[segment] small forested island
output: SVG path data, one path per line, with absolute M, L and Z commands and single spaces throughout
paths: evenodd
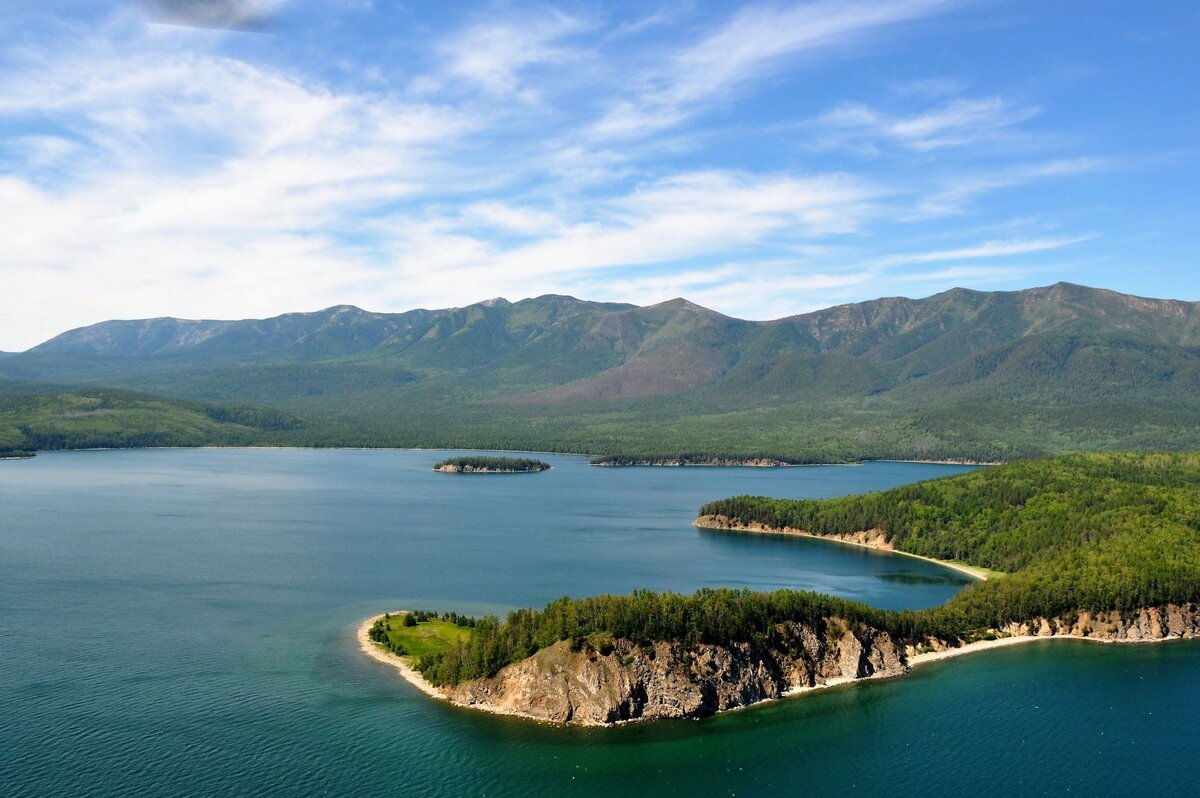
M 359 631 L 364 650 L 397 666 L 408 679 L 431 695 L 464 706 L 552 722 L 594 725 L 653 718 L 698 717 L 800 691 L 867 678 L 899 676 L 921 662 L 990 647 L 1046 638 L 1138 642 L 1200 637 L 1200 454 L 1089 454 L 1011 464 L 866 495 L 815 501 L 738 497 L 702 506 L 698 525 L 731 530 L 804 535 L 876 547 L 981 569 L 981 578 L 942 606 L 920 611 L 892 611 L 813 592 L 706 589 L 690 595 L 641 591 L 628 595 L 556 600 L 540 610 L 521 609 L 500 618 L 469 619 L 425 613 L 369 619 Z
M 593 457 L 589 460 L 589 465 L 610 467 L 627 466 L 649 466 L 672 467 L 695 466 L 748 467 L 779 467 L 817 464 L 817 460 L 810 461 L 773 455 L 747 455 L 741 456 L 685 453 L 677 455 L 609 455 Z
M 529 473 L 545 471 L 551 468 L 549 464 L 536 459 L 487 456 L 450 457 L 433 465 L 434 470 L 445 473 Z

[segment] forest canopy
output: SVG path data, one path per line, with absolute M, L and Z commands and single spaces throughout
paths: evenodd
M 468 473 L 508 472 L 537 472 L 548 470 L 551 466 L 547 463 L 536 459 L 492 456 L 465 456 L 448 458 L 435 463 L 434 470 Z
M 767 593 L 741 589 L 705 589 L 691 595 L 638 591 L 628 595 L 557 599 L 541 610 L 525 609 L 476 621 L 468 637 L 448 651 L 420 658 L 416 666 L 433 684 L 450 684 L 495 674 L 498 670 L 560 640 L 602 651 L 616 637 L 642 643 L 665 641 L 687 645 L 697 643 L 772 642 L 777 624 L 790 621 L 812 623 L 831 616 L 886 631 L 900 641 L 918 643 L 931 637 L 971 640 L 1009 622 L 1073 616 L 1082 611 L 1124 611 L 1200 599 L 1200 454 L 1092 454 L 1016 463 L 870 494 L 817 501 L 788 500 L 743 496 L 703 505 L 699 514 L 722 516 L 734 527 L 754 523 L 827 535 L 877 529 L 900 551 L 943 559 L 952 559 L 1008 573 L 1005 577 L 972 584 L 942 606 L 920 611 L 889 611 L 818 593 L 788 590 Z

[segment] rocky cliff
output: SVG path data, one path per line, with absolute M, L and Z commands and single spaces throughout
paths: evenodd
M 1133 612 L 1114 611 L 1098 613 L 1082 612 L 1073 618 L 1065 619 L 1038 618 L 1030 622 L 1009 624 L 996 631 L 1003 636 L 1030 636 L 1043 637 L 1064 636 L 1115 642 L 1148 642 L 1184 638 L 1200 638 L 1200 603 L 1185 603 L 1146 608 Z
M 700 515 L 694 523 L 696 527 L 707 528 L 802 536 L 855 544 L 886 551 L 895 551 L 895 547 L 884 530 L 880 529 L 863 530 L 850 533 L 836 533 L 816 534 L 809 531 L 790 527 L 772 527 L 757 521 L 745 521 L 721 515 Z
M 816 625 L 784 624 L 777 627 L 777 642 L 769 647 L 746 643 L 729 646 L 701 645 L 686 647 L 664 643 L 642 646 L 617 639 L 599 649 L 573 650 L 567 640 L 560 642 L 500 671 L 495 677 L 462 684 L 446 692 L 453 703 L 555 722 L 594 725 L 641 719 L 702 717 L 720 711 L 780 697 L 792 691 L 857 679 L 899 675 L 906 671 L 902 649 L 885 633 L 867 628 L 852 628 L 835 618 Z
M 863 679 L 900 676 L 919 662 L 982 650 L 998 643 L 1045 638 L 1069 638 L 1128 643 L 1200 638 L 1200 605 L 1192 603 L 1147 608 L 1135 612 L 1081 613 L 1065 620 L 1040 618 L 995 629 L 976 642 L 933 639 L 902 645 L 883 632 L 830 618 L 813 625 L 792 623 L 777 625 L 775 642 L 768 646 L 746 643 L 724 646 L 703 644 L 687 647 L 661 642 L 643 646 L 619 638 L 596 648 L 573 649 L 569 641 L 561 641 L 520 662 L 505 667 L 493 678 L 476 680 L 438 691 L 456 705 L 551 722 L 600 726 L 625 721 L 667 718 L 696 718 L 809 689 Z

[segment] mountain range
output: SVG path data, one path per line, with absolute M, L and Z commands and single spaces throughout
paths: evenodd
M 1142 298 L 1065 283 L 1005 293 L 956 289 L 922 299 L 884 298 L 761 323 L 731 318 L 682 299 L 644 307 L 550 295 L 514 302 L 495 299 L 461 308 L 378 314 L 347 305 L 260 320 L 196 321 L 169 318 L 104 322 L 64 333 L 29 350 L 0 358 L 0 392 L 10 396 L 93 395 L 104 389 L 110 417 L 124 412 L 116 398 L 214 408 L 273 421 L 235 434 L 235 442 L 277 442 L 325 445 L 406 445 L 567 450 L 620 455 L 769 455 L 804 461 L 894 457 L 1002 459 L 1086 448 L 1200 447 L 1200 303 Z M 7 420 L 21 428 L 19 413 Z

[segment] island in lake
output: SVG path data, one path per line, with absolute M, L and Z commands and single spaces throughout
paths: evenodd
M 607 455 L 590 458 L 589 464 L 595 466 L 618 467 L 641 466 L 670 467 L 699 466 L 728 467 L 779 467 L 816 464 L 816 462 L 770 455 L 737 456 L 714 454 L 681 454 L 680 455 L 644 456 Z
M 540 460 L 524 458 L 485 456 L 467 456 L 450 458 L 440 461 L 433 466 L 434 470 L 444 473 L 532 473 L 544 471 L 552 468 L 549 464 Z
M 705 589 L 691 595 L 648 591 L 555 601 L 543 608 L 512 611 L 505 620 L 419 613 L 386 614 L 365 621 L 358 634 L 365 652 L 392 665 L 428 695 L 465 707 L 559 723 L 602 725 L 634 720 L 698 717 L 795 693 L 863 679 L 900 676 L 924 662 L 988 648 L 1051 637 L 1134 643 L 1200 636 L 1200 454 L 1090 454 L 1016 463 L 865 495 L 813 501 L 742 496 L 702 506 L 696 525 L 733 532 L 810 536 L 931 559 L 977 574 L 977 581 L 940 606 L 918 611 L 893 611 L 814 592 Z

